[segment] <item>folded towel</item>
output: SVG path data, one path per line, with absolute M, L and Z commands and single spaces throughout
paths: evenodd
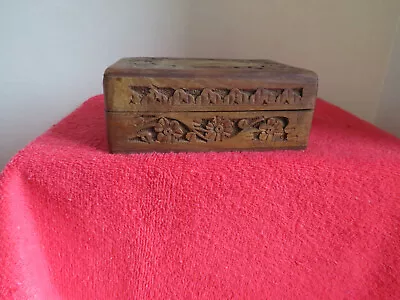
M 328 299 L 400 299 L 400 140 L 324 101 L 318 99 L 308 150 L 296 151 L 154 154 L 108 154 L 104 115 L 103 95 L 90 99 L 74 112 L 19 152 L 8 164 L 0 178 L 0 298 L 9 299 Z

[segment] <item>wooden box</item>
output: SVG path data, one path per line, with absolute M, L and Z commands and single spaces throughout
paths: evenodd
M 310 130 L 317 91 L 317 76 L 314 72 L 266 60 L 185 59 L 167 58 L 123 58 L 107 69 L 104 74 L 104 88 L 109 147 L 110 152 L 189 151 L 267 150 L 272 149 L 301 149 L 306 147 Z

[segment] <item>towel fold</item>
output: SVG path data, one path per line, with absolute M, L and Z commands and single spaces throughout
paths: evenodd
M 107 149 L 103 97 L 99 95 L 90 99 L 75 111 L 19 152 L 7 165 L 0 178 L 0 298 L 9 299 L 276 299 L 400 299 L 400 140 L 324 101 L 318 99 L 308 148 L 304 151 L 140 154 L 108 154 Z

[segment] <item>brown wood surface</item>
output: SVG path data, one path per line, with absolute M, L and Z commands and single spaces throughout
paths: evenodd
M 317 75 L 313 72 L 267 60 L 186 59 L 174 58 L 125 58 L 106 69 L 103 80 L 110 152 L 185 151 L 261 150 L 281 148 L 297 149 L 306 147 L 317 93 L 318 83 Z
M 113 112 L 107 113 L 109 143 L 111 152 L 137 152 L 158 151 L 162 152 L 175 151 L 211 151 L 234 150 L 254 150 L 302 148 L 306 147 L 313 114 L 313 110 L 305 110 L 301 111 L 263 111 L 241 112 L 177 112 L 155 113 Z
M 244 79 L 197 78 L 193 79 L 181 78 L 159 77 L 155 78 L 145 77 L 106 77 L 104 81 L 106 93 L 106 111 L 236 111 L 259 110 L 286 110 L 313 109 L 316 97 L 316 83 L 294 82 L 282 80 L 278 82 L 270 82 L 267 76 L 264 80 L 248 78 Z M 206 103 L 200 100 L 202 93 L 209 91 L 209 98 L 219 97 L 220 101 Z M 258 94 L 266 96 L 270 94 L 275 95 L 275 100 L 259 99 L 263 102 L 254 100 Z M 235 99 L 245 98 L 245 101 L 226 100 L 229 94 L 234 94 Z M 279 101 L 278 97 L 286 91 L 291 95 Z M 177 96 L 180 92 L 182 100 L 176 101 Z M 152 97 L 152 101 L 145 101 Z
M 314 72 L 301 68 L 295 67 L 269 60 L 217 59 L 191 58 L 138 57 L 132 58 L 123 58 L 112 65 L 105 70 L 105 75 L 118 76 L 130 76 L 163 77 L 167 76 L 188 77 L 203 77 L 201 75 L 208 77 L 215 77 L 219 78 L 223 77 L 230 78 L 236 77 L 241 78 L 244 76 L 259 77 L 265 77 L 266 73 L 272 79 L 274 78 L 280 80 L 282 73 L 289 78 L 299 78 L 315 80 L 317 76 Z
M 122 59 L 105 71 L 104 84 L 107 111 L 236 111 L 259 110 L 283 110 L 314 109 L 317 89 L 317 75 L 310 71 L 268 61 L 251 60 L 247 61 L 241 60 L 173 59 L 169 59 L 139 59 Z M 209 90 L 217 94 L 213 97 L 221 100 L 207 103 L 200 100 L 200 96 Z M 276 95 L 275 99 L 264 99 L 269 95 Z M 230 94 L 234 94 L 230 102 L 226 96 Z M 235 96 L 237 100 L 242 97 L 245 101 L 234 101 Z M 286 93 L 288 97 L 277 97 Z M 152 97 L 155 101 L 145 101 Z M 179 95 L 183 99 L 179 102 Z

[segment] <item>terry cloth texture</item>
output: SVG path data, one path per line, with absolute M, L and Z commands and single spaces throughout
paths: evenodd
M 308 150 L 301 151 L 141 154 L 108 154 L 107 149 L 103 97 L 99 95 L 90 99 L 75 111 L 19 152 L 8 164 L 0 178 L 0 298 L 15 299 L 400 299 L 400 140 L 324 101 L 318 99 Z

